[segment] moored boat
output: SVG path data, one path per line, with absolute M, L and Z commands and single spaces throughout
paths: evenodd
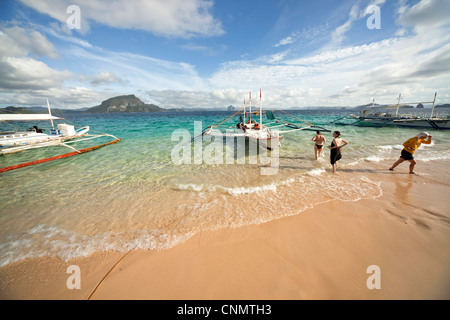
M 51 121 L 51 128 L 49 133 L 44 133 L 45 129 L 39 129 L 36 125 L 26 131 L 18 131 L 14 125 L 10 125 L 17 130 L 11 131 L 0 132 L 0 155 L 14 153 L 32 149 L 55 146 L 65 146 L 73 151 L 70 153 L 49 158 L 32 161 L 28 163 L 16 165 L 4 168 L 0 168 L 0 173 L 27 166 L 67 157 L 78 154 L 84 153 L 88 151 L 97 149 L 102 146 L 112 144 L 120 141 L 120 139 L 112 135 L 107 134 L 91 135 L 88 133 L 91 127 L 87 126 L 76 129 L 74 125 L 65 123 L 57 124 L 55 129 L 54 121 L 63 119 L 52 115 L 50 107 L 47 99 L 48 110 L 48 114 L 0 114 L 0 123 L 3 122 L 9 124 L 10 121 L 26 122 L 31 121 L 34 123 L 40 121 Z M 78 150 L 68 144 L 107 136 L 116 139 L 110 143 Z
M 373 112 L 374 108 L 374 101 L 372 105 L 372 110 L 365 110 L 361 111 L 360 115 L 356 115 L 352 114 L 348 116 L 340 118 L 332 122 L 333 124 L 342 125 L 347 125 L 369 127 L 369 126 L 376 127 L 380 127 L 391 126 L 417 128 L 437 129 L 450 130 L 450 120 L 449 116 L 443 117 L 435 115 L 435 105 L 437 93 L 435 93 L 434 100 L 425 102 L 416 102 L 400 104 L 401 94 L 399 95 L 397 104 L 393 105 L 388 105 L 377 112 Z M 416 115 L 400 114 L 399 111 L 402 108 L 408 107 L 412 104 L 432 104 L 431 113 L 429 117 Z M 393 109 L 397 109 L 395 115 L 388 112 Z
M 193 141 L 201 136 L 210 136 L 234 138 L 245 137 L 251 142 L 256 144 L 271 151 L 277 149 L 281 144 L 285 133 L 303 130 L 318 130 L 329 131 L 329 130 L 315 125 L 296 117 L 297 122 L 302 122 L 302 124 L 297 123 L 280 118 L 276 118 L 273 111 L 268 111 L 264 112 L 262 107 L 262 93 L 260 89 L 259 111 L 252 111 L 252 101 L 250 92 L 248 104 L 244 101 L 244 106 L 234 114 L 218 124 L 210 126 L 202 132 L 202 134 L 192 139 Z M 226 128 L 225 132 L 219 129 L 220 126 L 236 116 L 239 116 L 239 121 L 234 127 Z M 263 124 L 263 114 L 265 114 L 268 122 Z M 288 130 L 278 130 L 282 127 L 290 129 Z M 287 114 L 287 112 L 280 110 L 282 112 Z M 257 121 L 259 115 L 259 123 Z

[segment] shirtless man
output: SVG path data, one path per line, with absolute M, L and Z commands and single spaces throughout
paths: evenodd
M 311 141 L 315 141 L 314 152 L 315 150 L 315 159 L 318 160 L 318 159 L 321 155 L 323 151 L 323 147 L 326 141 L 325 137 L 322 135 L 320 130 L 318 130 L 316 131 L 317 135 L 311 139 L 313 140 Z

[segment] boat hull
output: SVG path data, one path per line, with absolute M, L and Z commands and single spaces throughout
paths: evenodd
M 59 141 L 61 136 L 55 135 L 50 135 L 41 133 L 31 132 L 15 132 L 13 133 L 6 133 L 0 134 L 0 147 L 3 148 L 20 146 L 53 141 Z
M 346 119 L 350 121 L 348 122 L 343 122 L 344 119 L 340 119 L 340 122 L 335 120 L 334 124 L 341 125 L 347 125 L 367 127 L 379 127 L 394 126 L 399 127 L 420 128 L 435 129 L 450 130 L 450 119 L 442 119 L 436 118 L 424 119 L 418 118 L 416 119 L 396 117 L 390 118 L 383 118 L 361 117 L 353 117 L 350 119 Z
M 404 119 L 399 119 L 401 120 L 397 120 L 393 121 L 393 125 L 402 127 L 423 128 L 441 129 L 446 130 L 450 130 L 450 120 L 438 119 Z
M 231 132 L 229 130 L 225 133 L 216 130 L 208 131 L 204 136 L 210 136 L 226 138 L 226 139 L 233 138 L 246 138 L 252 143 L 258 144 L 260 146 L 271 151 L 272 151 L 279 147 L 284 137 L 277 132 L 269 131 L 268 127 L 263 126 L 261 130 L 249 129 L 244 130 L 242 129 L 236 129 Z
M 65 125 L 58 125 L 58 129 L 59 129 L 57 134 L 56 130 L 51 130 L 55 134 L 49 134 L 39 133 L 35 131 L 23 132 L 10 132 L 0 133 L 0 154 L 5 154 L 14 153 L 29 149 L 52 146 L 60 144 L 65 141 L 77 138 L 86 135 L 89 130 L 88 126 L 82 128 L 75 131 L 73 126 L 63 124 Z

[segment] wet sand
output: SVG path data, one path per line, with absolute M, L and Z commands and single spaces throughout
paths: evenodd
M 238 228 L 204 232 L 196 235 L 184 243 L 163 251 L 131 251 L 127 253 L 105 252 L 67 262 L 52 258 L 26 260 L 0 268 L 0 298 L 5 299 L 384 299 L 450 299 L 450 293 L 450 196 L 450 186 L 423 176 L 410 176 L 404 167 L 393 173 L 365 173 L 371 180 L 380 181 L 383 193 L 379 198 L 354 201 L 332 201 L 320 204 L 299 214 L 261 224 Z M 71 274 L 66 273 L 69 265 L 75 265 L 80 268 L 81 289 L 68 290 L 66 283 Z M 373 275 L 366 272 L 367 268 L 374 265 L 379 267 L 381 289 L 368 289 L 366 280 Z

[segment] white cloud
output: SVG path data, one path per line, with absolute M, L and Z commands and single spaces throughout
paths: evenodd
M 400 16 L 404 15 L 404 13 L 408 10 L 407 1 L 409 0 L 399 0 L 398 3 L 397 14 Z
M 296 40 L 296 35 L 294 34 L 291 35 L 281 40 L 276 44 L 275 43 L 274 47 L 278 47 L 294 43 Z
M 241 89 L 218 89 L 216 90 L 150 90 L 146 91 L 152 102 L 157 104 L 164 108 L 219 108 L 221 109 L 230 105 L 234 105 L 236 107 L 240 107 L 243 103 L 244 98 L 248 96 L 248 91 Z
M 69 71 L 60 71 L 52 69 L 48 65 L 29 56 L 30 54 L 34 56 L 46 56 L 52 58 L 58 57 L 54 47 L 43 35 L 36 31 L 15 26 L 11 27 L 0 27 L 0 40 L 3 44 L 0 48 L 0 91 L 10 91 L 26 89 L 37 90 L 54 87 L 60 87 L 63 82 L 73 76 Z
M 81 106 L 90 106 L 95 101 L 101 100 L 109 95 L 103 92 L 97 92 L 92 89 L 80 86 L 65 87 L 65 83 L 73 78 L 73 74 L 68 71 L 54 69 L 42 61 L 36 60 L 40 57 L 60 58 L 60 54 L 56 50 L 52 43 L 42 34 L 36 30 L 3 24 L 0 28 L 0 69 L 0 103 L 7 105 L 44 105 L 47 98 L 57 107 L 71 108 Z M 100 74 L 89 80 L 96 81 L 111 81 L 111 74 Z
M 180 48 L 187 50 L 201 53 L 205 56 L 214 56 L 218 55 L 220 51 L 224 51 L 228 48 L 226 47 L 228 46 L 224 45 L 219 46 L 219 49 L 214 49 L 216 48 L 200 45 L 191 42 L 180 46 L 182 47 Z
M 0 96 L 0 104 L 17 106 L 21 105 L 28 106 L 46 106 L 46 99 L 48 99 L 52 108 L 64 108 L 73 109 L 79 107 L 92 107 L 99 104 L 102 101 L 111 97 L 111 92 L 101 92 L 85 87 L 73 87 L 71 88 L 53 88 L 42 90 L 22 90 L 19 92 L 12 92 L 2 93 Z
M 339 44 L 343 41 L 345 37 L 345 33 L 347 33 L 350 29 L 354 21 L 355 21 L 360 17 L 359 14 L 359 8 L 358 4 L 355 4 L 351 9 L 348 20 L 343 24 L 338 27 L 332 32 L 331 37 L 332 44 L 335 45 Z
M 347 47 L 331 50 L 321 51 L 313 55 L 307 57 L 285 61 L 287 64 L 300 65 L 316 65 L 324 63 L 330 63 L 335 61 L 339 61 L 367 53 L 374 52 L 375 50 L 386 49 L 391 48 L 393 44 L 394 44 L 400 40 L 397 38 L 390 38 L 378 42 L 374 42 L 369 44 L 365 44 L 358 46 Z
M 142 88 L 144 91 L 150 88 L 162 90 L 167 88 L 183 90 L 190 88 L 194 89 L 202 85 L 202 80 L 198 75 L 193 65 L 181 62 L 174 62 L 166 60 L 154 58 L 138 54 L 127 52 L 116 52 L 96 47 L 87 48 L 71 47 L 65 52 L 68 58 L 82 61 L 87 67 L 91 67 L 97 70 L 114 70 L 114 77 L 117 79 L 128 79 L 133 83 L 128 86 L 121 86 L 120 90 L 136 90 Z M 111 75 L 108 76 L 111 80 Z
M 106 84 L 110 84 L 117 83 L 122 84 L 125 82 L 119 77 L 111 72 L 102 72 L 92 76 L 87 76 L 81 77 L 81 79 L 79 80 L 86 81 L 90 81 L 90 84 L 95 87 Z
M 185 38 L 193 36 L 216 36 L 224 33 L 221 23 L 212 16 L 211 11 L 213 3 L 207 0 L 112 0 L 107 2 L 100 0 L 62 0 L 58 1 L 48 0 L 37 1 L 33 0 L 19 0 L 25 4 L 65 24 L 70 15 L 66 11 L 70 5 L 79 5 L 81 16 L 81 32 L 88 32 L 90 22 L 95 22 L 116 28 L 125 29 L 135 29 L 148 31 L 160 36 Z
M 58 71 L 48 67 L 45 63 L 26 57 L 8 57 L 0 59 L 0 90 L 41 89 L 55 87 L 59 87 L 63 81 L 71 77 L 72 73 L 65 71 Z
M 48 27 L 36 26 L 41 29 L 47 34 L 60 40 L 79 46 L 86 48 L 91 48 L 92 46 L 89 42 L 78 38 L 74 36 L 72 36 L 72 32 L 68 29 L 66 25 L 57 23 L 58 22 L 52 22 L 54 23 L 50 23 L 50 27 Z
M 25 56 L 29 53 L 32 53 L 35 57 L 46 56 L 52 58 L 57 58 L 58 56 L 53 45 L 47 39 L 47 38 L 37 31 L 23 28 L 17 26 L 7 27 L 0 27 L 0 41 L 2 44 L 0 47 L 0 56 Z
M 113 51 L 94 46 L 87 42 L 65 34 L 60 34 L 52 28 L 37 27 L 39 30 L 67 44 L 59 47 L 58 56 L 54 47 L 42 34 L 36 31 L 18 27 L 10 28 L 0 28 L 0 39 L 6 46 L 0 46 L 0 84 L 1 100 L 8 104 L 18 104 L 28 102 L 34 102 L 39 105 L 41 97 L 49 97 L 60 107 L 86 107 L 86 101 L 91 107 L 93 102 L 99 103 L 98 99 L 102 98 L 106 99 L 114 95 L 134 93 L 151 89 L 160 90 L 170 88 L 176 90 L 194 90 L 202 87 L 202 80 L 198 75 L 194 66 L 183 62 L 174 62 L 133 53 Z M 69 71 L 55 69 L 31 56 L 44 55 L 51 57 L 61 57 L 70 64 L 76 60 L 76 72 L 81 75 L 76 77 Z M 35 46 L 32 37 L 42 40 L 41 47 Z M 86 81 L 91 88 L 86 88 Z
M 410 8 L 405 5 L 402 7 L 402 11 L 404 14 L 399 17 L 398 21 L 401 25 L 406 26 L 413 27 L 420 32 L 420 30 L 418 29 L 434 27 L 450 24 L 450 20 L 448 19 L 450 10 L 450 1 L 446 0 L 422 0 Z

